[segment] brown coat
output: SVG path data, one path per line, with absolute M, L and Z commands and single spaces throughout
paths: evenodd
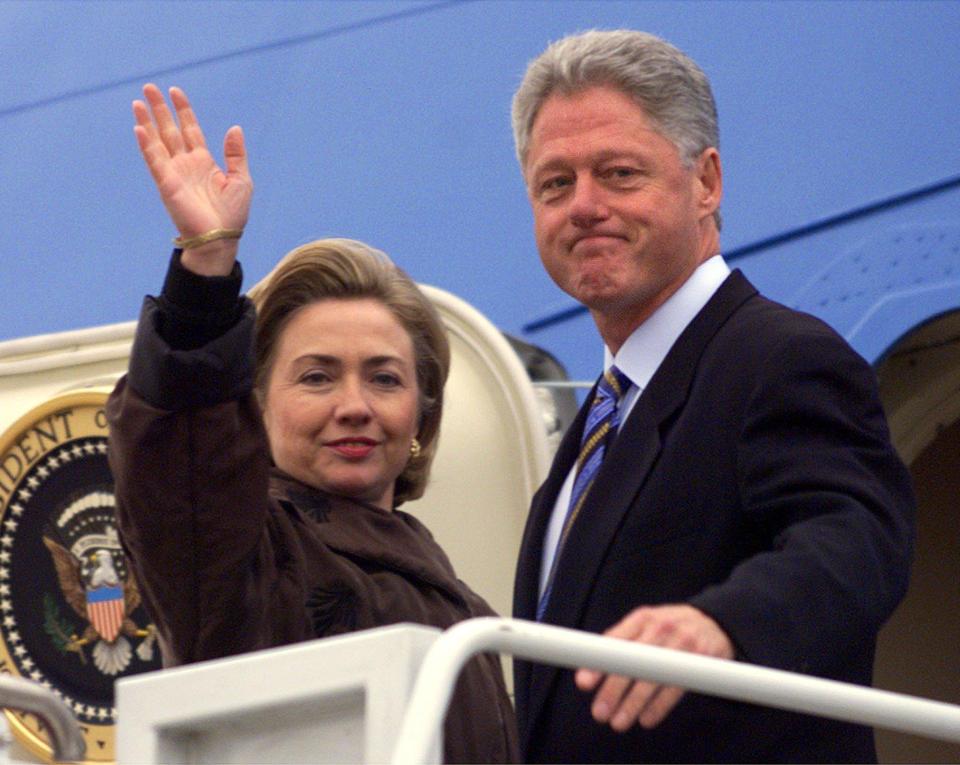
M 126 378 L 119 383 L 106 406 L 110 423 L 110 462 L 115 478 L 119 532 L 148 609 L 157 626 L 166 665 L 177 665 L 403 622 L 446 628 L 464 619 L 493 613 L 489 606 L 457 578 L 449 561 L 425 527 L 411 515 L 321 493 L 272 468 L 259 408 L 252 394 L 214 404 L 172 411 L 149 404 Z M 445 728 L 445 759 L 450 762 L 512 762 L 518 758 L 513 714 L 497 657 L 480 655 L 467 666 L 455 691 Z M 140 359 L 130 370 L 143 363 L 144 343 L 138 338 Z

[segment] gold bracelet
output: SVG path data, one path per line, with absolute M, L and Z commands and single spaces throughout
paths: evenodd
M 176 247 L 183 250 L 190 249 L 215 241 L 225 239 L 240 239 L 243 233 L 243 229 L 216 228 L 195 236 L 187 238 L 179 237 L 174 238 L 173 242 Z

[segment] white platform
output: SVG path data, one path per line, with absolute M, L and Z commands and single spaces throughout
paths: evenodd
M 117 683 L 117 765 L 150 765 L 157 763 L 380 763 L 389 761 L 419 666 L 427 650 L 441 634 L 437 629 L 411 625 L 395 626 L 135 676 Z

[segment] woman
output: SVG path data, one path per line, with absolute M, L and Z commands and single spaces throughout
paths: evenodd
M 443 326 L 427 298 L 383 253 L 351 240 L 323 240 L 291 251 L 250 299 L 239 297 L 241 274 L 236 260 L 238 239 L 246 222 L 252 189 L 241 130 L 231 127 L 225 138 L 226 173 L 215 165 L 185 94 L 170 90 L 179 126 L 157 87 L 145 86 L 146 102 L 134 101 L 137 142 L 180 237 L 161 295 L 144 303 L 128 371 L 109 400 L 110 450 L 122 541 L 159 634 L 165 665 L 176 665 L 405 621 L 446 628 L 465 618 L 493 613 L 487 604 L 457 579 L 449 562 L 423 525 L 396 507 L 422 494 L 436 444 L 450 354 Z M 471 662 L 459 681 L 444 732 L 447 761 L 509 761 L 517 758 L 513 715 L 497 658 L 485 655 Z

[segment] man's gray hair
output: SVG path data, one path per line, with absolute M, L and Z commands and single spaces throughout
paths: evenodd
M 593 86 L 606 85 L 615 87 L 635 100 L 660 133 L 676 146 L 684 163 L 689 167 L 706 148 L 719 146 L 716 106 L 708 79 L 696 63 L 673 45 L 651 34 L 630 30 L 600 31 L 594 30 L 564 38 L 551 44 L 543 53 L 529 64 L 522 82 L 513 99 L 512 122 L 517 155 L 522 169 L 525 165 L 532 126 L 545 100 L 555 92 L 567 96 Z

